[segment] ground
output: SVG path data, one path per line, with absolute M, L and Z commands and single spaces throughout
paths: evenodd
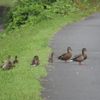
M 4 16 L 6 11 L 8 11 L 10 7 L 4 6 L 0 6 L 0 33 L 3 32 L 4 28 L 4 23 L 3 22 Z

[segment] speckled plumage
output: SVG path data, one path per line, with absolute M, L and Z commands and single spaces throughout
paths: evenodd
M 53 63 L 53 57 L 54 53 L 51 53 L 51 55 L 48 61 L 48 62 Z
M 37 66 L 40 64 L 39 57 L 38 56 L 34 56 L 33 60 L 32 60 L 30 65 Z

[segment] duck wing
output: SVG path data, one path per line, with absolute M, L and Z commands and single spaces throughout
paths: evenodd
M 30 65 L 34 65 L 35 63 L 35 59 L 32 60 Z
M 49 58 L 48 62 L 53 63 L 53 58 Z
M 5 69 L 9 69 L 13 67 L 12 62 L 8 61 L 10 62 L 6 63 L 2 66 L 3 71 Z
M 75 61 L 79 61 L 79 62 L 84 60 L 84 56 L 81 54 L 74 56 L 71 60 Z
M 65 53 L 61 55 L 57 58 L 60 59 L 64 59 L 67 54 L 68 53 Z
M 13 60 L 12 63 L 14 64 L 20 62 L 17 60 Z
M 71 58 L 72 54 L 70 51 L 69 53 L 65 53 L 58 57 L 58 59 L 65 60 L 67 60 Z
M 38 60 L 35 61 L 36 65 L 36 66 L 40 64 L 40 61 Z

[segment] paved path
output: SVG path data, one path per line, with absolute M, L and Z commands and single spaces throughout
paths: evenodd
M 91 16 L 87 18 L 84 20 L 69 24 L 62 28 L 62 30 L 58 31 L 53 38 L 50 46 L 54 50 L 55 55 L 54 56 L 55 60 L 51 68 L 48 68 L 48 76 L 46 77 L 44 82 L 42 82 L 43 87 L 45 87 L 45 90 L 41 93 L 43 94 L 43 98 L 45 98 L 48 100 L 100 100 L 100 13 L 96 13 Z M 65 53 L 68 46 L 69 46 L 73 49 L 72 54 L 73 52 L 73 56 L 77 54 L 81 53 L 81 49 L 84 47 L 87 48 L 88 52 L 85 53 L 88 55 L 88 59 L 82 63 L 84 63 L 84 65 L 78 65 L 78 63 L 76 62 L 68 63 L 64 63 L 64 62 L 57 59 L 57 58 L 60 54 Z

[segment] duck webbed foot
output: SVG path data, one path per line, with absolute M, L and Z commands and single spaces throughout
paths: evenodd
M 80 61 L 79 64 L 79 65 L 83 65 Z
M 66 59 L 65 62 L 66 63 L 68 63 Z

